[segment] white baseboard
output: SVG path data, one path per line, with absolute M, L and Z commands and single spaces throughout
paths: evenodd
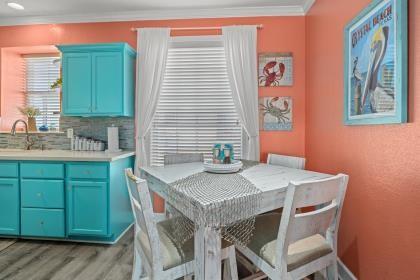
M 346 267 L 342 261 L 338 258 L 338 269 L 339 279 L 342 280 L 357 280 L 357 279 L 350 270 Z

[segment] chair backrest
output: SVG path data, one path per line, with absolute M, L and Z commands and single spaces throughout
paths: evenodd
M 164 155 L 164 165 L 179 164 L 184 163 L 201 162 L 205 161 L 202 153 L 178 153 L 176 154 L 168 154 Z
M 299 240 L 319 234 L 325 237 L 329 244 L 336 250 L 336 238 L 344 199 L 348 181 L 348 175 L 340 174 L 327 179 L 289 183 L 278 234 L 277 247 L 276 266 L 282 266 L 285 270 L 287 266 L 287 256 L 289 245 Z M 317 206 L 313 211 L 302 213 L 296 213 L 296 209 L 309 206 Z
M 291 168 L 300 169 L 305 169 L 305 164 L 306 160 L 305 158 L 289 156 L 274 154 L 269 153 L 268 156 L 267 160 L 267 164 L 274 165 L 278 165 Z
M 145 250 L 151 252 L 152 259 L 151 260 L 155 265 L 161 266 L 160 251 L 160 242 L 153 208 L 148 186 L 146 181 L 135 176 L 130 168 L 125 169 L 126 181 L 131 203 L 132 209 L 136 224 L 136 228 L 135 232 L 136 236 L 141 230 L 147 238 L 147 244 L 142 244 L 149 247 Z

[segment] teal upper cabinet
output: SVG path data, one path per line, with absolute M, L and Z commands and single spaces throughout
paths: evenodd
M 134 110 L 135 52 L 127 43 L 110 43 L 108 44 L 66 45 L 57 46 L 62 53 L 62 75 L 63 79 L 62 106 L 62 114 L 66 116 L 133 116 Z
M 91 97 L 92 79 L 91 75 L 92 71 L 91 62 L 91 55 L 88 53 L 68 53 L 63 56 L 63 74 L 64 78 L 63 93 L 63 114 L 73 115 L 89 113 L 91 112 Z
M 119 114 L 124 107 L 124 95 L 115 93 L 121 92 L 121 85 L 123 85 L 123 73 L 122 69 L 123 61 L 122 53 L 104 52 L 92 54 L 93 68 L 94 68 L 93 75 L 92 108 L 93 113 L 99 112 L 111 115 L 114 114 Z M 109 98 L 104 98 L 105 96 Z

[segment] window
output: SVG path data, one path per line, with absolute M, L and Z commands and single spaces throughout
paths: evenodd
M 241 140 L 242 128 L 233 101 L 228 76 L 224 47 L 218 36 L 208 36 L 204 37 L 174 37 L 169 49 L 166 69 L 157 110 L 153 124 L 151 138 L 151 165 L 163 165 L 164 154 L 175 153 L 203 153 L 207 159 L 211 158 L 212 146 L 216 143 L 233 143 L 235 157 L 240 157 L 241 151 Z
M 58 129 L 60 113 L 60 97 L 59 90 L 51 89 L 51 85 L 55 83 L 60 76 L 60 58 L 56 56 L 39 57 L 25 56 L 26 74 L 26 99 L 27 106 L 38 108 L 40 111 L 40 115 L 36 117 L 37 128 L 44 125 L 51 129 L 52 128 Z

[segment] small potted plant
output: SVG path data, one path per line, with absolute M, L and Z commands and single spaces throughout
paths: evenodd
M 37 131 L 36 121 L 35 117 L 39 115 L 40 115 L 40 113 L 39 109 L 36 108 L 31 106 L 26 106 L 28 107 L 20 107 L 18 108 L 21 113 L 27 117 L 28 123 L 28 131 Z
M 50 87 L 52 89 L 60 89 L 62 85 L 62 79 L 61 77 L 57 79 Z

